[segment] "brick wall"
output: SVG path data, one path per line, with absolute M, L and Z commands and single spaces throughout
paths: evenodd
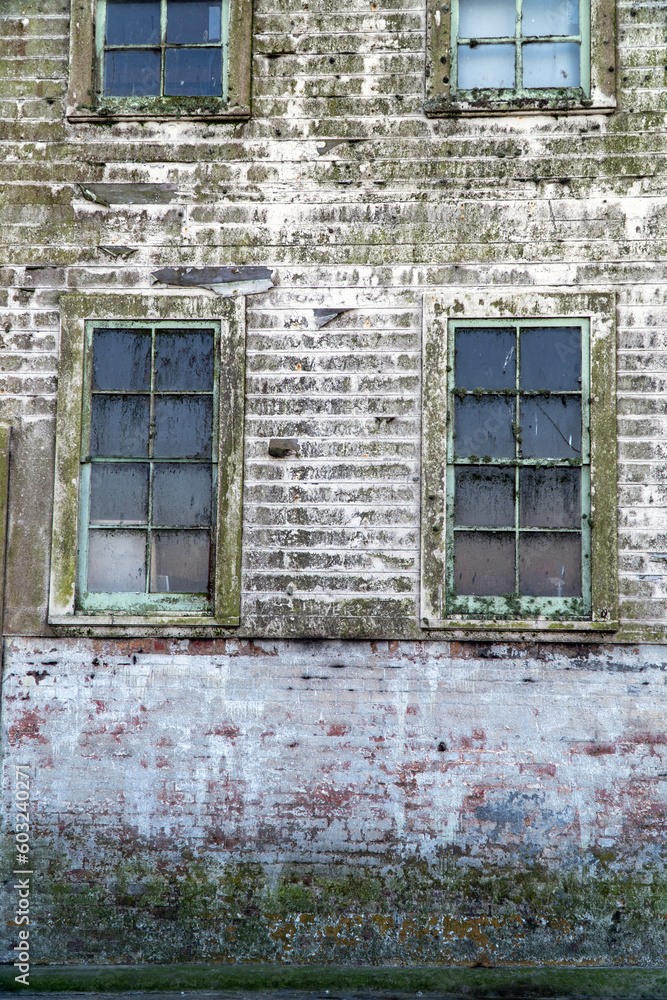
M 262 959 L 322 961 L 660 963 L 664 954 L 664 847 L 666 835 L 664 697 L 666 661 L 663 647 L 514 646 L 450 643 L 136 640 L 121 647 L 118 641 L 13 639 L 5 647 L 3 747 L 6 802 L 12 799 L 14 763 L 30 763 L 35 831 L 36 957 L 58 960 Z

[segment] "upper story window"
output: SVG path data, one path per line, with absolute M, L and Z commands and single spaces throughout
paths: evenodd
M 133 119 L 183 117 L 232 119 L 247 118 L 250 112 L 250 78 L 252 23 L 252 0 L 79 0 L 74 6 L 71 23 L 70 76 L 67 113 L 70 119 L 97 120 L 100 116 Z
M 566 91 L 575 96 L 590 97 L 589 0 L 452 0 L 452 87 L 457 92 L 489 91 L 510 96 L 540 96 L 542 92 L 556 89 Z
M 434 115 L 466 112 L 495 113 L 513 111 L 565 110 L 569 111 L 610 110 L 614 108 L 615 54 L 615 0 L 436 0 L 429 0 L 429 33 L 426 112 Z
M 100 90 L 104 97 L 194 97 L 205 96 L 225 99 L 228 32 L 228 4 L 223 0 L 100 0 L 100 15 L 97 22 L 97 43 Z

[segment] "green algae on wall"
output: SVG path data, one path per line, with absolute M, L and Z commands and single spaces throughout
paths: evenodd
M 130 837 L 122 844 L 110 838 L 93 849 L 72 846 L 77 862 L 54 851 L 45 839 L 34 843 L 35 867 L 42 873 L 35 885 L 39 930 L 35 937 L 35 960 L 53 962 L 144 963 L 207 961 L 435 965 L 495 964 L 661 965 L 667 945 L 667 879 L 660 863 L 634 868 L 626 857 L 624 871 L 604 852 L 592 852 L 568 869 L 551 870 L 542 862 L 520 868 L 475 859 L 475 867 L 463 867 L 455 852 L 444 854 L 436 867 L 416 859 L 388 859 L 376 868 L 361 869 L 353 864 L 323 865 L 301 864 L 270 865 L 224 860 L 210 850 L 196 857 L 188 849 L 179 854 L 152 849 Z M 7 944 L 12 945 L 12 927 L 6 927 Z

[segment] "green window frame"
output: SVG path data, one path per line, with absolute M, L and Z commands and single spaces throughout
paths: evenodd
M 486 47 L 492 45 L 513 45 L 515 82 L 514 86 L 493 91 L 499 97 L 538 98 L 556 89 L 563 91 L 562 96 L 579 99 L 588 98 L 590 94 L 590 12 L 589 0 L 578 0 L 578 12 L 579 32 L 550 36 L 545 35 L 533 36 L 523 29 L 523 0 L 515 0 L 514 33 L 495 36 L 466 36 L 460 32 L 460 0 L 451 0 L 451 81 L 453 93 L 473 98 L 473 89 L 459 85 L 459 55 L 463 48 L 479 47 L 482 56 Z M 524 82 L 524 46 L 539 44 L 567 44 L 578 45 L 579 53 L 579 84 L 574 87 L 525 87 Z M 473 88 L 479 90 L 492 88 Z
M 423 463 L 421 536 L 422 540 L 420 626 L 452 633 L 514 631 L 586 632 L 618 628 L 616 502 L 615 300 L 613 294 L 545 290 L 522 293 L 478 289 L 464 292 L 438 290 L 424 297 L 422 436 Z M 566 449 L 554 459 L 522 448 L 521 408 L 524 404 L 526 420 L 535 407 L 548 409 L 558 398 L 567 396 L 566 390 L 521 386 L 519 363 L 513 384 L 491 389 L 456 384 L 456 337 L 468 329 L 500 328 L 511 331 L 520 352 L 521 330 L 545 330 L 577 327 L 581 332 L 581 453 L 570 456 Z M 581 536 L 581 588 L 560 596 L 533 589 L 521 597 L 519 584 L 519 546 L 528 535 L 531 545 L 542 532 L 538 522 L 519 518 L 519 478 L 526 469 L 536 482 L 542 468 L 546 477 L 558 478 L 558 469 L 580 468 L 580 521 L 563 519 L 562 532 L 545 526 L 545 534 L 573 534 Z M 476 531 L 480 546 L 502 534 L 505 546 L 514 538 L 513 587 L 499 593 L 492 585 L 486 595 L 482 587 L 462 585 L 458 594 L 454 555 L 458 541 L 465 536 L 464 546 Z M 513 442 L 495 455 L 482 454 L 487 437 L 482 433 L 469 439 L 478 442 L 480 454 L 468 444 L 459 447 L 456 437 L 457 412 L 471 414 L 469 428 L 484 417 L 483 407 L 476 416 L 476 404 L 498 399 L 512 411 Z M 478 475 L 489 479 L 486 489 L 496 489 L 496 477 L 504 479 L 505 504 L 513 506 L 504 525 L 461 517 L 456 511 L 456 485 L 475 491 Z
M 209 613 L 212 609 L 212 583 L 210 567 L 215 565 L 215 516 L 217 485 L 218 434 L 218 394 L 220 322 L 172 321 L 107 321 L 86 321 L 80 481 L 80 503 L 76 607 L 81 610 L 92 611 L 122 610 L 143 613 L 170 610 Z M 205 532 L 204 525 L 184 522 L 173 509 L 169 519 L 156 521 L 155 502 L 156 481 L 162 473 L 188 467 L 199 473 L 203 467 L 210 469 L 211 479 L 209 542 L 208 586 L 201 592 L 174 593 L 167 591 L 151 592 L 157 540 L 179 532 L 195 533 L 201 537 Z M 139 390 L 96 388 L 93 383 L 94 338 L 106 330 L 121 333 L 129 333 L 150 341 L 150 382 L 148 388 Z M 159 335 L 187 337 L 198 332 L 213 334 L 211 389 L 159 389 L 156 383 L 156 356 Z M 160 457 L 155 455 L 155 413 L 160 403 L 177 401 L 181 403 L 210 401 L 211 427 L 211 454 L 192 457 L 176 454 Z M 148 403 L 148 422 L 145 456 L 121 457 L 108 451 L 93 455 L 91 446 L 92 414 L 96 400 L 104 402 L 117 401 Z M 91 590 L 89 584 L 89 545 L 96 538 L 105 536 L 108 543 L 121 533 L 128 539 L 135 537 L 144 540 L 144 593 Z M 147 472 L 146 518 L 93 518 L 91 508 L 91 488 L 94 473 L 110 468 L 123 466 Z
M 588 318 L 520 320 L 448 320 L 448 397 L 447 454 L 446 599 L 448 613 L 501 616 L 511 607 L 512 612 L 525 617 L 550 616 L 584 619 L 590 614 L 590 541 L 589 322 Z M 581 386 L 579 390 L 525 390 L 521 384 L 522 332 L 528 330 L 552 330 L 556 336 L 560 330 L 576 328 L 580 330 Z M 581 538 L 580 575 L 582 594 L 570 597 L 521 595 L 521 552 L 523 541 L 551 536 Z M 499 329 L 514 333 L 516 349 L 515 380 L 512 389 L 485 389 L 456 385 L 456 357 L 459 341 L 467 330 Z M 487 542 L 489 537 L 514 539 L 514 587 L 505 595 L 462 595 L 457 593 L 455 553 L 458 544 L 471 534 Z M 580 508 L 577 527 L 522 526 L 520 500 L 524 473 L 534 472 L 536 480 L 547 469 L 578 469 L 580 474 L 579 494 Z M 551 420 L 545 406 L 566 400 L 579 404 L 581 435 L 579 457 L 563 458 L 522 457 L 522 432 L 523 411 L 530 405 L 541 411 L 543 421 Z M 457 453 L 455 437 L 457 404 L 472 403 L 472 413 L 496 402 L 513 413 L 514 454 L 510 457 L 496 457 Z M 459 472 L 468 471 L 468 484 L 492 470 L 502 470 L 512 478 L 513 500 L 511 514 L 506 525 L 462 525 L 456 521 L 456 482 Z M 554 583 L 554 590 L 562 589 L 563 583 Z
M 186 117 L 198 119 L 243 120 L 250 116 L 252 26 L 252 0 L 220 0 L 220 40 L 177 43 L 168 33 L 168 0 L 156 0 L 160 5 L 160 38 L 150 42 L 108 39 L 106 35 L 107 13 L 107 0 L 72 0 L 70 51 L 70 69 L 67 110 L 69 120 L 95 121 L 103 118 L 139 120 L 154 118 L 161 120 Z M 220 93 L 198 95 L 170 94 L 166 79 L 167 60 L 176 58 L 171 53 L 212 48 L 220 51 L 221 66 Z M 105 93 L 105 66 L 115 53 L 128 54 L 141 51 L 159 53 L 159 93 L 126 95 Z
M 470 17 L 460 18 L 462 0 L 428 0 L 428 31 L 425 110 L 428 115 L 438 116 L 465 112 L 490 114 L 517 111 L 524 113 L 558 110 L 573 112 L 611 112 L 615 107 L 615 0 L 579 0 L 579 29 L 577 33 L 548 36 L 532 35 L 523 30 L 523 0 L 515 0 L 514 29 L 505 24 L 503 34 L 485 37 L 483 30 L 475 37 L 470 30 Z M 579 80 L 576 86 L 524 86 L 524 50 L 541 43 L 554 45 L 567 43 L 579 46 Z M 468 86 L 472 79 L 463 75 L 459 60 L 462 53 L 470 60 L 474 49 L 480 56 L 489 45 L 513 46 L 514 82 L 512 86 Z
M 160 295 L 132 296 L 71 294 L 61 298 L 61 342 L 57 410 L 56 465 L 49 610 L 49 623 L 63 627 L 145 628 L 166 627 L 188 634 L 191 627 L 237 626 L 240 619 L 244 373 L 245 344 L 243 297 L 214 301 L 191 296 Z M 93 381 L 94 336 L 108 330 L 132 333 L 143 346 L 143 337 L 150 339 L 150 385 L 111 385 Z M 171 385 L 156 378 L 156 343 L 163 334 L 186 337 L 199 331 L 213 332 L 213 380 L 211 385 Z M 89 541 L 94 533 L 99 538 L 97 567 L 105 544 L 115 545 L 114 532 L 121 532 L 135 554 L 143 543 L 143 583 L 129 591 L 123 583 L 115 593 L 100 586 L 98 576 L 89 588 Z M 185 516 L 169 500 L 168 476 L 179 477 L 185 465 L 201 478 L 210 467 L 211 500 L 210 515 Z M 160 431 L 159 406 L 174 421 L 179 404 L 191 409 L 193 415 L 203 411 L 210 416 L 211 442 L 199 447 L 200 424 L 195 424 L 194 446 L 156 446 Z M 143 513 L 121 511 L 98 500 L 105 495 L 103 475 L 91 491 L 93 475 L 115 473 L 122 467 L 133 466 L 139 479 L 143 478 Z M 177 545 L 187 545 L 183 531 L 200 532 L 194 548 L 210 548 L 209 583 L 205 589 L 186 584 L 179 592 L 163 574 L 178 572 Z M 115 404 L 141 407 L 147 416 L 135 447 L 119 449 L 106 431 L 93 437 L 90 430 L 114 425 L 91 415 Z M 172 569 L 166 570 L 157 565 L 171 544 Z M 161 477 L 161 511 L 152 506 L 158 477 Z M 192 579 L 200 583 L 204 576 L 202 556 Z

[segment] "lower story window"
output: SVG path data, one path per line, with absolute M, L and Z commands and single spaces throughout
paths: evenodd
M 590 498 L 588 320 L 532 320 L 511 323 L 488 320 L 450 321 L 449 410 L 447 481 L 447 585 L 448 605 L 452 613 L 502 612 L 509 607 L 523 614 L 565 612 L 569 617 L 586 615 L 590 610 L 590 549 L 589 526 Z
M 61 343 L 59 359 L 49 621 L 53 626 L 116 629 L 160 627 L 187 632 L 190 627 L 237 625 L 240 617 L 245 333 L 244 298 L 212 299 L 179 294 L 93 295 L 72 293 L 61 297 Z
M 137 611 L 168 607 L 185 610 L 210 611 L 211 569 L 214 560 L 217 469 L 217 367 L 219 326 L 163 323 L 118 326 L 117 322 L 87 322 L 85 383 L 92 387 L 84 411 L 82 439 L 78 606 L 84 611 L 123 607 Z
M 423 363 L 421 625 L 427 628 L 460 629 L 595 629 L 614 628 L 617 621 L 615 298 L 611 293 L 569 291 L 478 288 L 462 291 L 445 289 L 425 295 Z

